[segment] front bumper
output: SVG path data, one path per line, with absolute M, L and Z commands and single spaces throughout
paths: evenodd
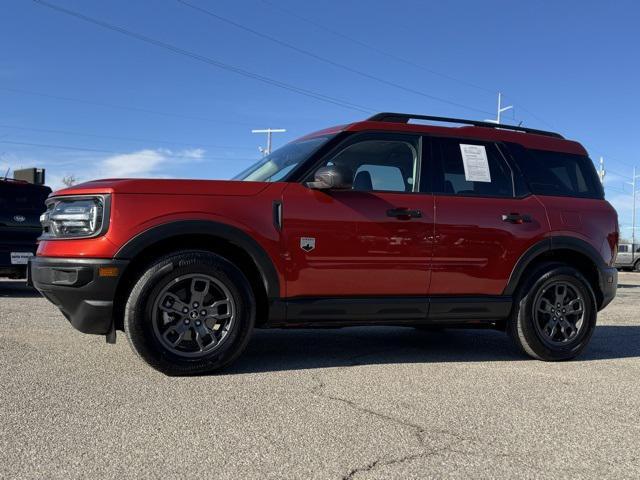
M 601 310 L 607 306 L 616 296 L 618 281 L 618 271 L 616 267 L 608 267 L 600 269 L 600 287 L 602 294 L 602 301 L 598 309 Z
M 84 333 L 97 334 L 108 334 L 113 328 L 113 308 L 117 285 L 129 261 L 105 259 L 89 259 L 42 257 L 35 256 L 29 260 L 27 275 L 29 284 L 34 286 L 42 295 L 58 307 L 74 328 Z M 105 272 L 105 266 L 111 270 Z M 117 272 L 112 269 L 117 267 Z
M 27 266 L 26 264 L 14 264 L 11 260 L 11 252 L 30 253 L 35 255 L 37 247 L 36 242 L 14 242 L 12 243 L 0 243 L 0 276 L 10 275 L 9 276 L 15 275 L 24 276 Z

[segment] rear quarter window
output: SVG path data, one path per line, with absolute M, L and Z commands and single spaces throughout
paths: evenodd
M 567 196 L 585 198 L 604 199 L 604 192 L 593 163 L 589 157 L 581 155 L 559 152 L 529 149 L 519 146 L 509 145 L 525 178 L 528 183 L 532 193 L 539 195 L 560 196 Z

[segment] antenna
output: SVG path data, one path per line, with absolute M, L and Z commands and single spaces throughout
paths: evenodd
M 286 129 L 274 129 L 268 128 L 266 129 L 254 129 L 250 131 L 253 133 L 267 133 L 267 144 L 266 148 L 259 147 L 260 152 L 265 156 L 270 154 L 272 150 L 272 133 L 282 133 L 286 132 Z

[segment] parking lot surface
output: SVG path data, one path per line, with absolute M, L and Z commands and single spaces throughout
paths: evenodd
M 339 479 L 384 478 L 640 478 L 640 274 L 622 273 L 617 299 L 602 313 L 591 346 L 578 360 L 553 364 L 530 360 L 515 351 L 504 334 L 492 331 L 420 332 L 410 328 L 353 328 L 337 330 L 256 331 L 244 356 L 223 375 L 171 379 L 150 369 L 133 354 L 121 332 L 116 345 L 107 345 L 102 337 L 82 335 L 71 328 L 56 308 L 17 281 L 0 281 L 0 478 L 158 478 L 162 477 Z

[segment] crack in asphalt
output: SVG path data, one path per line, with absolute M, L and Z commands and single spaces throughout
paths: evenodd
M 392 466 L 398 465 L 408 461 L 411 461 L 420 458 L 426 458 L 437 454 L 443 451 L 448 451 L 454 444 L 446 446 L 428 451 L 404 456 L 399 458 L 392 459 L 385 461 L 378 459 L 363 467 L 357 467 L 350 470 L 347 474 L 342 477 L 342 480 L 352 480 L 361 473 L 368 472 L 373 470 L 379 467 Z
M 379 458 L 362 467 L 357 467 L 350 469 L 348 473 L 343 476 L 341 480 L 351 480 L 360 473 L 370 471 L 380 467 L 398 465 L 402 463 L 420 458 L 426 458 L 437 454 L 444 451 L 454 451 L 454 447 L 466 441 L 474 442 L 475 440 L 467 438 L 455 432 L 443 430 L 430 430 L 418 424 L 394 417 L 371 409 L 360 405 L 351 400 L 329 394 L 324 391 L 326 385 L 319 376 L 314 375 L 317 385 L 311 389 L 312 393 L 320 397 L 344 404 L 358 411 L 397 425 L 412 429 L 415 437 L 420 447 L 425 447 L 425 442 L 428 434 L 432 434 L 447 435 L 456 439 L 441 447 L 431 449 L 397 458 L 393 458 L 386 460 Z

